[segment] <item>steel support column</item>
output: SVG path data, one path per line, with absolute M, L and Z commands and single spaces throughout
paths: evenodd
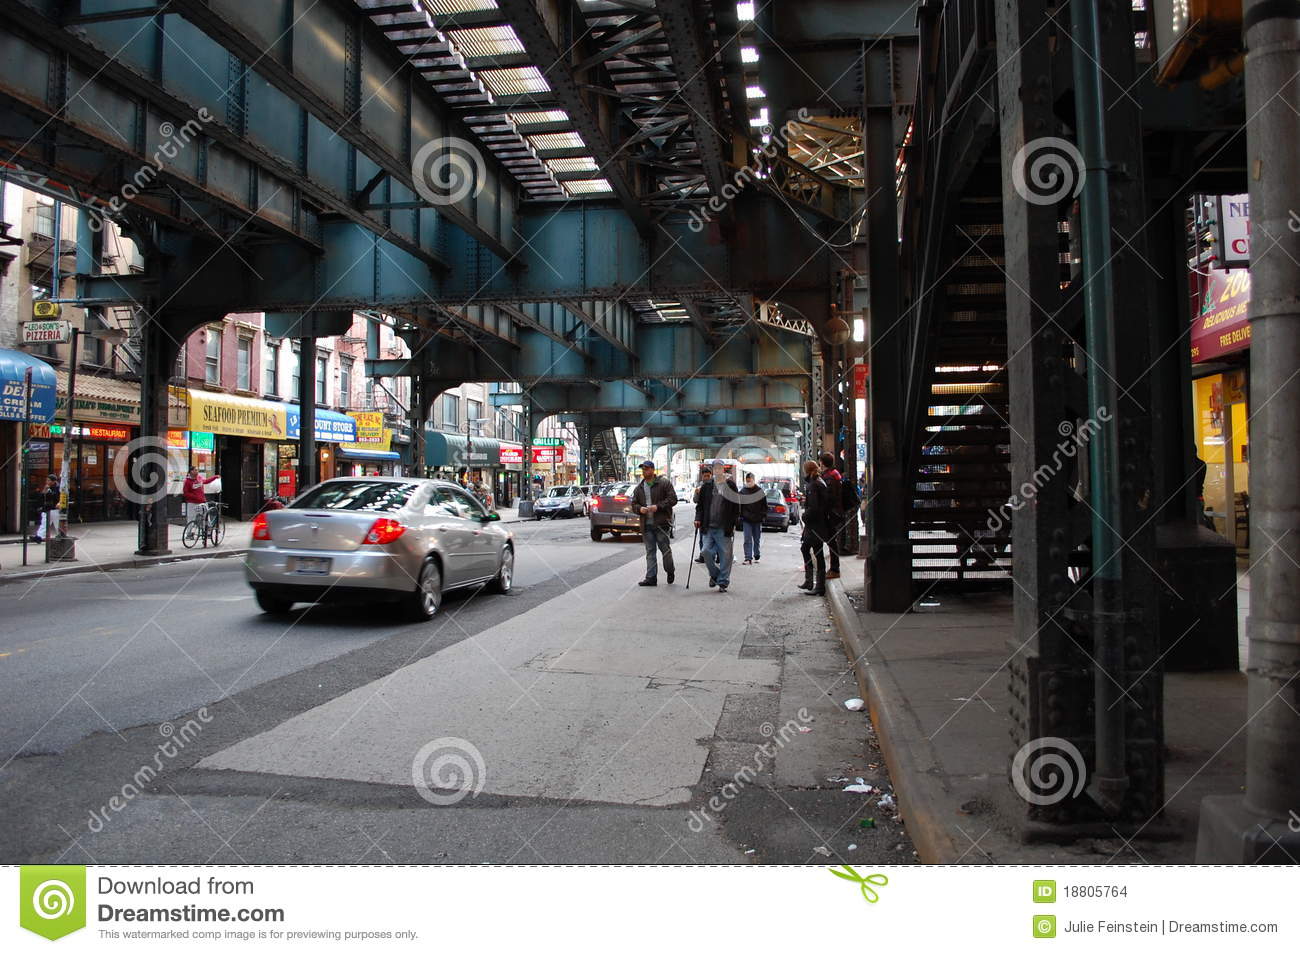
M 1055 204 L 1031 202 L 1017 189 L 1010 158 L 1021 154 L 1036 140 L 1061 134 L 1053 110 L 1051 37 L 1043 24 L 1048 15 L 1047 0 L 998 0 L 999 118 L 1002 156 L 1003 224 L 1007 277 L 1007 324 L 1012 486 L 1019 487 L 1032 480 L 1039 462 L 1050 461 L 1062 437 L 1057 427 L 1074 418 L 1066 409 L 1072 374 L 1068 361 L 1072 342 L 1054 318 L 1062 312 L 1058 230 L 1061 217 Z M 1037 486 L 1033 504 L 1009 514 L 1013 544 L 1014 607 L 1011 646 L 1017 649 L 1009 667 L 1013 745 L 1020 748 L 1041 737 L 1057 737 L 1090 754 L 1090 722 L 1086 717 L 1091 689 L 1086 656 L 1076 650 L 1062 615 L 1072 592 L 1066 560 L 1079 541 L 1073 534 L 1069 495 L 1070 473 L 1049 470 Z M 1060 806 L 1027 807 L 1029 825 L 1070 818 Z M 1046 705 L 1051 683 L 1066 687 L 1057 706 Z M 1054 713 L 1078 713 L 1067 720 Z
M 300 410 L 298 486 L 301 490 L 316 485 L 318 479 L 317 456 L 315 433 L 316 349 L 315 338 L 304 337 L 299 339 L 299 386 L 297 398 Z
M 867 407 L 867 438 L 872 448 L 868 492 L 869 555 L 864 568 L 867 609 L 876 612 L 905 612 L 912 604 L 912 553 L 909 535 L 909 503 L 900 442 L 907 437 L 902 433 L 905 341 L 900 298 L 896 190 L 896 139 L 894 125 L 894 90 L 888 59 L 867 55 L 864 59 L 864 171 L 866 182 L 870 312 L 867 319 L 867 344 L 872 380 Z
M 135 489 L 139 495 L 137 556 L 158 556 L 170 554 L 166 504 L 166 454 L 148 448 L 166 448 L 167 417 L 169 385 L 184 336 L 178 336 L 155 315 L 144 320 L 140 328 L 141 376 L 140 446 L 133 452 L 139 456 L 128 467 L 126 473 L 134 477 L 139 467 L 139 484 Z

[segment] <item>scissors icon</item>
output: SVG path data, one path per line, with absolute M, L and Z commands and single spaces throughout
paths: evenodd
M 833 868 L 828 869 L 833 875 L 858 884 L 865 900 L 869 903 L 876 903 L 879 899 L 879 894 L 871 885 L 882 887 L 888 884 L 888 879 L 886 875 L 879 873 L 875 873 L 865 876 L 860 875 L 850 866 L 845 864 L 842 871 Z

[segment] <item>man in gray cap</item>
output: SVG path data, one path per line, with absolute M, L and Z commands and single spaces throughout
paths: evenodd
M 642 518 L 646 557 L 646 578 L 639 582 L 639 586 L 657 586 L 657 568 L 656 549 L 661 553 L 668 583 L 673 584 L 675 576 L 670 534 L 673 518 L 672 509 L 678 501 L 670 480 L 656 475 L 654 462 L 648 460 L 641 463 L 642 480 L 636 487 L 633 494 L 633 506 Z

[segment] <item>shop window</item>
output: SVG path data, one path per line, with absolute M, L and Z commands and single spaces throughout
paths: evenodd
M 247 391 L 251 390 L 251 354 L 252 342 L 250 338 L 240 336 L 237 342 L 237 380 L 236 385 L 237 389 Z
M 221 385 L 221 375 L 220 371 L 222 335 L 220 330 L 214 329 L 208 329 L 206 333 L 205 383 L 209 385 Z

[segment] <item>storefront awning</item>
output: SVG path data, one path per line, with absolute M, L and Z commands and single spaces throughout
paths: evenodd
M 397 452 L 387 451 L 370 451 L 339 448 L 338 457 L 342 459 L 369 461 L 396 461 L 401 459 L 401 455 Z
M 0 420 L 23 421 L 26 408 L 25 372 L 30 367 L 32 371 L 32 381 L 30 415 L 30 421 L 46 423 L 53 420 L 56 406 L 56 377 L 54 368 L 38 358 L 19 351 L 0 348 Z
M 316 408 L 315 413 L 314 433 L 317 441 L 336 443 L 355 442 L 357 438 L 356 423 L 355 419 L 345 414 L 327 409 Z M 287 417 L 287 439 L 298 440 L 300 436 L 301 409 L 297 404 L 285 405 Z
M 189 429 L 193 431 L 276 440 L 286 440 L 286 422 L 285 405 L 226 393 L 189 389 L 190 409 Z
M 140 419 L 140 392 L 138 383 L 90 374 L 79 371 L 76 378 L 76 398 L 74 406 L 74 416 L 76 421 L 93 421 L 138 424 Z M 56 371 L 59 397 L 58 418 L 63 419 L 66 415 L 69 373 L 60 369 Z
M 473 437 L 469 444 L 465 435 L 429 430 L 425 432 L 425 450 L 426 466 L 433 467 L 475 468 L 489 467 L 500 468 L 500 442 L 493 438 Z

